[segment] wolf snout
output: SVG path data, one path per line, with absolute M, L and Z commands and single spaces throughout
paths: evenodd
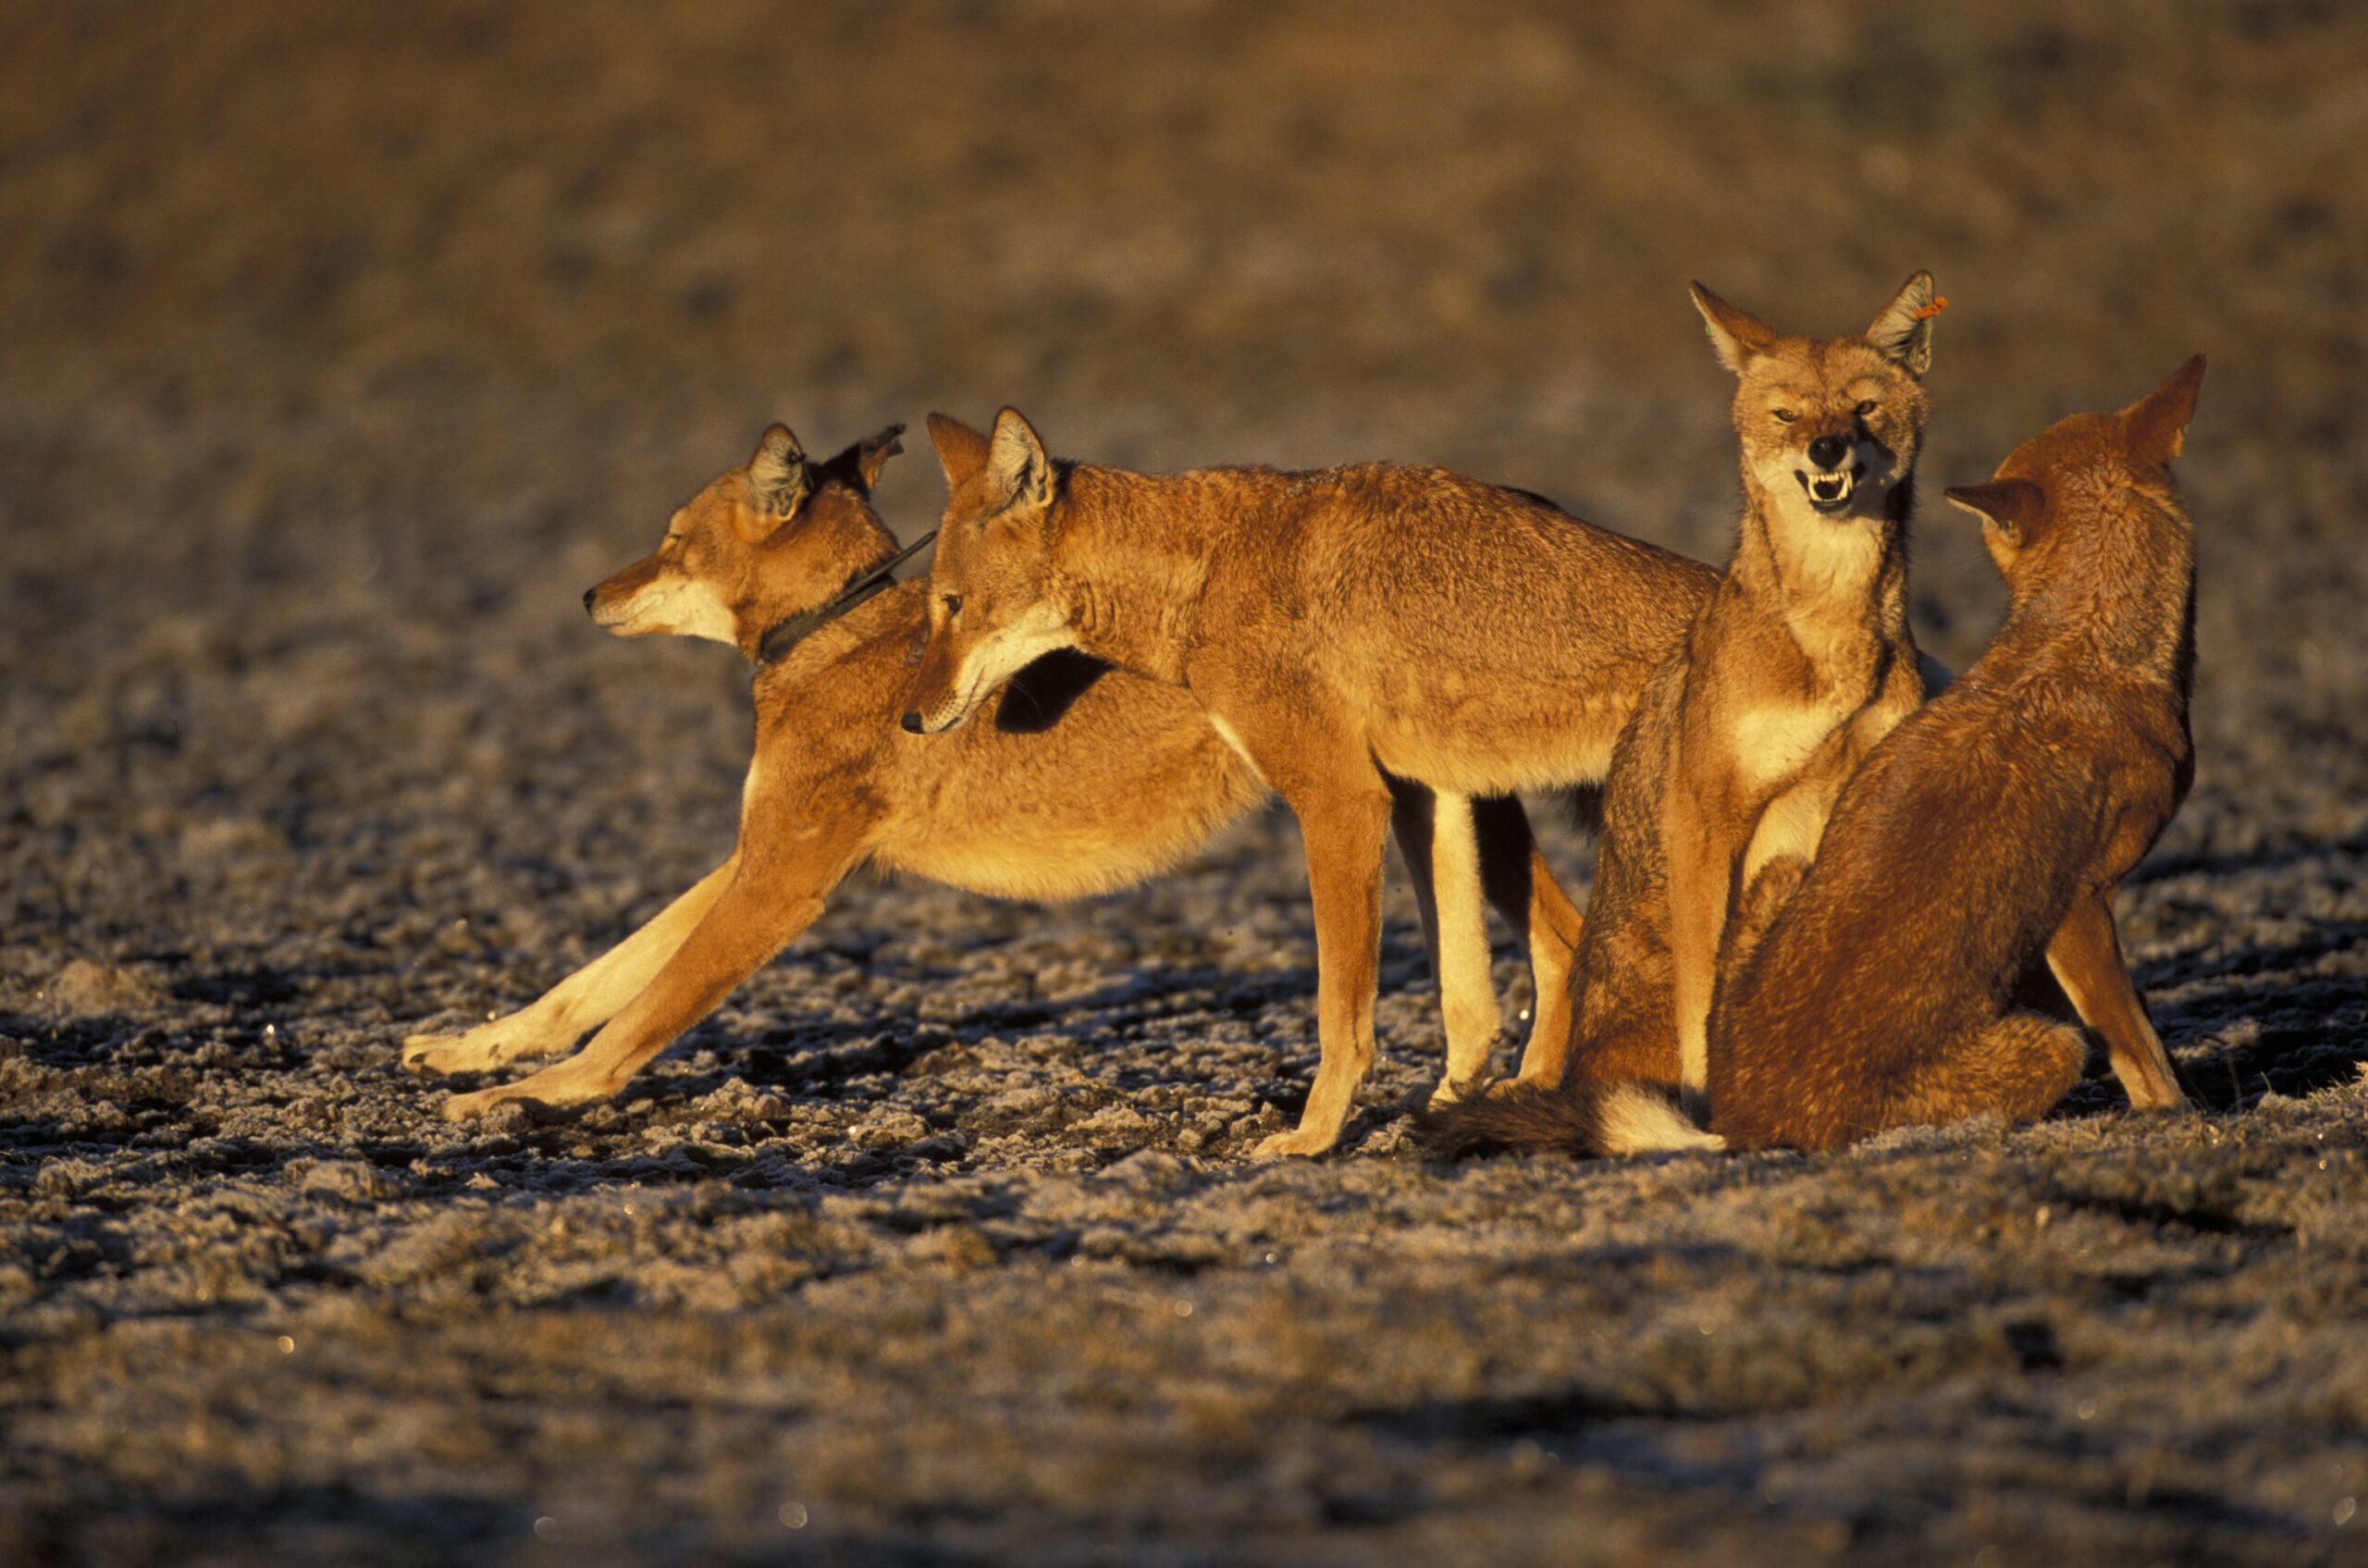
M 903 730 L 909 734 L 919 735 L 924 733 L 924 722 L 922 714 L 917 710 L 907 710 L 902 715 L 900 722 Z
M 1812 440 L 1807 449 L 1810 459 L 1819 469 L 1833 470 L 1839 468 L 1851 451 L 1852 443 L 1844 437 L 1838 435 L 1828 435 Z
M 587 613 L 595 612 L 595 605 L 598 590 L 597 586 L 586 588 L 582 597 L 582 602 Z

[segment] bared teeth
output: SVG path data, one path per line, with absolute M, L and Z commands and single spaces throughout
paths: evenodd
M 1819 473 L 1813 475 L 1806 471 L 1795 471 L 1795 476 L 1809 498 L 1821 506 L 1832 505 L 1847 500 L 1854 492 L 1860 469 L 1842 473 Z

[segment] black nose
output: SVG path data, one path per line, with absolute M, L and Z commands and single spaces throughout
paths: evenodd
M 595 599 L 598 591 L 597 586 L 586 590 L 583 596 L 583 603 L 587 612 L 593 611 Z
M 923 721 L 919 710 L 906 710 L 902 716 L 901 726 L 907 733 L 919 735 L 923 733 Z
M 1810 443 L 1807 450 L 1811 460 L 1821 468 L 1832 470 L 1839 467 L 1849 451 L 1851 443 L 1844 437 L 1830 435 L 1817 438 Z

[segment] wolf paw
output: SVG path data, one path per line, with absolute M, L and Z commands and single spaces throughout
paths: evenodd
M 408 1035 L 402 1042 L 402 1069 L 407 1073 L 426 1073 L 441 1079 L 445 1073 L 472 1073 L 481 1068 L 469 1048 L 469 1035 Z
M 505 1105 L 517 1104 L 531 1116 L 536 1106 L 505 1091 L 509 1086 L 450 1096 L 439 1110 L 440 1118 L 448 1122 L 460 1123 L 479 1119 L 489 1116 Z
M 576 1042 L 577 1031 L 563 1027 L 554 1029 L 537 1021 L 529 1011 L 499 1018 L 459 1033 L 415 1033 L 401 1043 L 401 1065 L 410 1072 L 437 1076 L 493 1070 L 521 1060 L 561 1054 Z
M 1329 1152 L 1337 1141 L 1337 1133 L 1328 1134 L 1320 1130 L 1301 1129 L 1272 1135 L 1261 1142 L 1252 1152 L 1252 1160 L 1264 1161 L 1291 1157 L 1314 1157 Z
M 438 1076 L 486 1070 L 500 1064 L 500 1060 L 488 1047 L 488 1043 L 480 1040 L 478 1030 L 457 1034 L 419 1033 L 405 1038 L 401 1048 L 401 1064 L 405 1070 L 417 1074 Z
M 506 1106 L 523 1106 L 535 1120 L 557 1120 L 577 1106 L 586 1106 L 614 1095 L 623 1084 L 598 1066 L 587 1066 L 580 1056 L 569 1057 L 518 1080 L 452 1097 L 443 1104 L 443 1117 L 450 1123 L 464 1123 Z
M 541 1108 L 536 1104 L 491 1090 L 450 1096 L 438 1111 L 439 1119 L 457 1124 L 490 1119 L 506 1107 L 514 1106 L 525 1121 L 540 1119 L 537 1115 Z
M 610 1098 L 615 1092 L 615 1086 L 581 1072 L 567 1072 L 564 1064 L 559 1068 L 549 1068 L 516 1081 L 448 1098 L 440 1111 L 443 1120 L 459 1123 L 486 1117 L 505 1105 L 519 1105 L 536 1120 L 557 1120 L 571 1109 Z
M 1484 1072 L 1470 1078 L 1459 1080 L 1443 1078 L 1431 1091 L 1423 1108 L 1431 1111 L 1437 1111 L 1450 1105 L 1483 1097 L 1494 1091 L 1500 1081 L 1494 1074 Z

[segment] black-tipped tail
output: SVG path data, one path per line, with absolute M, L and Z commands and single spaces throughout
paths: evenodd
M 1545 1088 L 1532 1083 L 1503 1084 L 1481 1097 L 1425 1109 L 1415 1118 L 1414 1136 L 1426 1154 L 1442 1158 L 1463 1158 L 1495 1154 L 1560 1152 L 1582 1157 L 1597 1155 L 1592 1092 L 1586 1087 Z
M 1583 1158 L 1640 1154 L 1724 1150 L 1724 1140 L 1703 1130 L 1687 1117 L 1673 1095 L 1655 1086 L 1631 1082 L 1585 1082 L 1551 1089 L 1516 1083 L 1482 1097 L 1424 1112 L 1415 1121 L 1415 1137 L 1424 1151 L 1438 1158 L 1457 1158 L 1493 1154 L 1557 1152 Z

